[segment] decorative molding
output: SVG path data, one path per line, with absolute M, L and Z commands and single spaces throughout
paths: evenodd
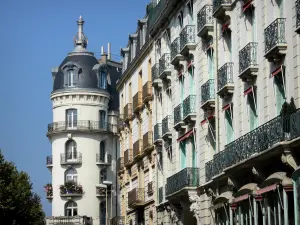
M 200 196 L 199 196 L 196 194 L 189 196 L 189 200 L 191 204 L 190 207 L 190 211 L 194 214 L 192 215 L 196 218 L 197 224 L 197 225 L 201 225 L 202 224 L 201 221 L 201 205 L 200 207 L 201 203 Z
M 297 164 L 294 157 L 293 156 L 290 150 L 291 149 L 286 148 L 284 151 L 284 152 L 281 157 L 282 162 L 286 165 L 293 169 L 294 170 L 298 169 L 297 168 Z

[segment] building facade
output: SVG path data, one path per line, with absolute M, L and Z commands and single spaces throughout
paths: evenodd
M 116 159 L 119 155 L 119 144 L 117 132 L 117 124 L 119 99 L 116 89 L 116 82 L 121 74 L 122 64 L 112 60 L 110 56 L 110 43 L 109 45 L 108 54 L 103 53 L 100 60 L 96 59 L 93 53 L 87 50 L 87 39 L 83 32 L 84 21 L 81 16 L 78 21 L 78 32 L 74 39 L 74 50 L 68 54 L 59 67 L 52 70 L 53 82 L 53 90 L 51 94 L 53 121 L 48 127 L 47 135 L 51 143 L 52 149 L 52 155 L 47 157 L 47 166 L 52 172 L 52 183 L 46 185 L 47 197 L 52 203 L 52 216 L 47 218 L 47 224 L 82 224 L 107 225 L 110 219 L 118 219 L 119 205 L 117 195 Z
M 299 94 L 300 6 L 299 0 L 243 0 L 239 1 L 227 0 L 160 0 L 148 6 L 147 27 L 146 37 L 150 43 L 145 54 L 136 54 L 123 73 L 123 81 L 120 96 L 126 92 L 124 102 L 128 104 L 139 88 L 129 88 L 140 84 L 138 76 L 140 67 L 146 69 L 151 57 L 152 88 L 153 98 L 151 104 L 154 153 L 153 180 L 154 199 L 156 208 L 153 219 L 155 224 L 239 224 L 244 225 L 299 224 L 299 194 L 299 139 L 300 103 Z M 126 140 L 126 148 L 134 148 L 134 144 L 141 136 L 135 122 L 127 123 L 121 140 Z M 134 105 L 131 112 L 126 111 L 125 121 L 133 121 L 137 119 Z M 125 50 L 130 53 L 124 55 L 125 63 L 136 47 L 130 42 Z M 125 204 L 123 214 L 129 217 L 132 210 L 127 208 L 127 201 L 120 200 Z M 138 186 L 131 180 L 127 181 L 129 190 Z M 131 135 L 132 140 L 123 138 L 125 132 Z M 120 101 L 120 110 L 127 108 Z M 127 219 L 126 223 L 131 225 L 133 220 Z M 146 104 L 138 110 L 147 108 Z M 129 65 L 136 65 L 133 70 Z M 139 161 L 133 160 L 133 165 Z
M 120 106 L 120 121 L 119 125 L 120 143 L 120 158 L 118 161 L 118 172 L 120 187 L 121 216 L 123 220 L 123 224 L 154 224 L 155 218 L 155 153 L 153 143 L 152 108 L 153 106 L 152 102 L 153 94 L 152 90 L 151 73 L 152 57 L 151 59 L 152 41 L 148 36 L 147 21 L 147 15 L 139 20 L 136 32 L 130 35 L 127 46 L 121 49 L 121 53 L 123 57 L 123 69 L 122 76 L 116 85 L 119 92 Z M 151 5 L 148 5 L 147 12 L 151 11 Z

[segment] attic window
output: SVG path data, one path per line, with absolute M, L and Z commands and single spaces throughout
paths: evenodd
M 78 83 L 79 75 L 82 71 L 82 68 L 75 62 L 69 62 L 62 66 L 62 71 L 64 75 L 63 80 L 64 78 L 64 87 L 76 87 Z
M 67 69 L 67 85 L 68 87 L 72 87 L 76 86 L 77 82 L 75 77 L 75 73 L 73 69 L 69 69 L 68 71 Z
M 98 83 L 98 87 L 102 89 L 106 89 L 107 87 L 107 81 L 106 83 L 107 79 L 107 73 L 105 71 L 101 71 L 99 72 Z

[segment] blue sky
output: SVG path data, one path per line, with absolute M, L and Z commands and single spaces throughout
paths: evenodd
M 121 0 L 110 1 L 98 0 L 87 0 L 83 1 L 73 0 L 20 0 L 10 1 L 0 0 L 0 43 L 2 52 L 0 56 L 1 79 L 0 84 L 0 147 L 7 159 L 14 162 L 18 168 L 29 174 L 35 191 L 41 196 L 44 209 L 47 215 L 51 215 L 51 206 L 45 198 L 43 187 L 47 182 L 51 182 L 51 173 L 46 167 L 46 156 L 51 154 L 51 147 L 46 135 L 47 124 L 52 121 L 52 112 L 50 98 L 52 85 L 51 68 L 60 65 L 67 53 L 73 50 L 73 38 L 77 30 L 76 20 L 82 15 L 85 21 L 84 31 L 89 40 L 88 50 L 99 53 L 103 44 L 107 50 L 107 43 L 112 42 L 112 53 L 119 56 L 120 48 L 127 44 L 129 34 L 135 31 L 138 19 L 143 17 L 145 13 L 145 7 L 149 0 L 131 0 L 127 1 Z

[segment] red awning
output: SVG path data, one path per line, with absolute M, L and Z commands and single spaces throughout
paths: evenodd
M 212 115 L 210 116 L 205 119 L 201 121 L 201 126 L 205 124 L 207 122 L 214 118 L 214 115 Z
M 176 140 L 179 142 L 180 142 L 188 138 L 193 135 L 193 129 L 190 130 Z
M 264 188 L 260 189 L 255 192 L 259 195 L 260 195 L 265 193 L 276 189 L 277 188 L 277 184 L 273 184 L 273 185 L 268 186 Z
M 228 29 L 229 29 L 229 24 L 223 24 L 222 27 L 222 33 Z
M 250 0 L 244 4 L 242 8 L 243 12 L 245 12 L 251 5 L 252 7 L 252 1 L 254 0 Z
M 228 109 L 229 109 L 232 104 L 233 103 L 230 103 L 228 104 L 224 106 L 223 106 L 222 110 L 224 111 Z
M 273 76 L 277 75 L 282 72 L 282 70 L 284 66 L 282 65 L 280 66 L 271 73 L 272 75 Z
M 233 203 L 235 203 L 248 199 L 249 195 L 250 194 L 246 194 L 244 195 L 243 195 L 239 197 L 233 199 Z
M 252 92 L 253 92 L 253 87 L 251 87 L 247 89 L 244 91 L 244 96 Z

